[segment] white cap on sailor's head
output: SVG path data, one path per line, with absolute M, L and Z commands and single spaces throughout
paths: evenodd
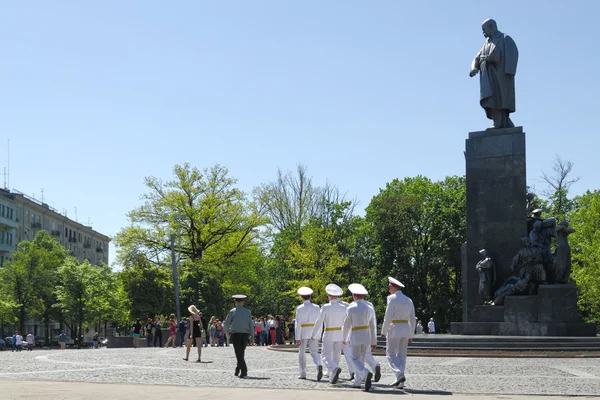
M 242 294 L 236 294 L 238 295 L 233 295 L 232 298 L 236 300 L 242 300 L 247 298 L 247 296 Z
M 541 214 L 542 212 L 542 210 L 540 209 L 535 209 L 531 212 L 533 215 L 537 214 Z
M 400 288 L 404 288 L 406 286 L 403 284 L 398 280 L 392 277 L 388 277 L 388 282 Z
M 302 287 L 298 289 L 297 292 L 300 296 L 307 296 L 313 294 L 313 290 L 311 288 L 307 287 Z
M 343 293 L 343 291 L 338 285 L 334 284 L 328 284 L 325 289 L 326 293 L 332 296 L 341 296 Z
M 364 286 L 360 284 L 356 283 L 350 284 L 348 288 L 351 293 L 359 295 L 366 295 L 369 293 L 368 292 Z

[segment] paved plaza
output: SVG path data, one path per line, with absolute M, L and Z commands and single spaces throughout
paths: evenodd
M 203 363 L 185 362 L 183 349 L 144 348 L 85 350 L 45 350 L 16 353 L 8 351 L 0 352 L 0 394 L 31 392 L 29 397 L 8 397 L 13 398 L 35 398 L 35 392 L 45 387 L 50 391 L 56 389 L 52 382 L 82 382 L 89 383 L 133 384 L 122 390 L 127 393 L 154 391 L 138 385 L 161 385 L 179 390 L 194 390 L 204 394 L 209 389 L 234 393 L 237 388 L 287 390 L 290 398 L 297 392 L 306 394 L 306 390 L 315 390 L 310 395 L 316 399 L 322 398 L 335 399 L 338 391 L 351 398 L 362 393 L 352 387 L 345 369 L 337 386 L 330 385 L 326 380 L 316 382 L 316 370 L 309 370 L 309 380 L 298 380 L 297 354 L 267 350 L 263 347 L 249 347 L 247 353 L 249 377 L 243 380 L 233 376 L 235 360 L 232 347 L 218 348 L 203 348 Z M 512 395 L 540 395 L 593 396 L 600 395 L 600 359 L 593 358 L 559 359 L 548 358 L 540 359 L 409 357 L 406 392 L 391 390 L 388 385 L 393 379 L 384 357 L 377 357 L 382 365 L 382 380 L 373 386 L 373 393 L 405 395 L 428 398 L 432 395 L 488 395 L 494 397 Z M 69 388 L 107 388 L 89 390 L 100 393 L 116 390 L 114 385 L 65 385 L 61 386 L 63 394 Z M 241 391 L 247 395 L 252 391 Z

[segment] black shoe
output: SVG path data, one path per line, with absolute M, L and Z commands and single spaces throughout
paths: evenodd
M 235 372 L 235 376 L 238 376 L 240 373 L 240 368 L 238 367 L 236 367 Z
M 400 386 L 402 384 L 406 381 L 406 378 L 404 377 L 398 379 L 391 384 L 391 386 L 396 387 Z
M 199 359 L 195 362 L 200 363 L 201 363 L 201 360 Z
M 188 361 L 188 358 L 183 358 L 184 361 Z
M 379 381 L 381 377 L 381 369 L 379 365 L 375 368 L 374 382 L 379 382 Z
M 323 370 L 322 365 L 320 365 L 316 368 L 318 368 L 317 376 L 317 380 L 318 382 L 322 379 L 323 375 Z
M 241 379 L 246 378 L 248 374 L 246 373 L 248 372 L 242 372 L 239 377 Z
M 371 379 L 372 380 L 373 375 L 370 371 L 367 375 L 365 382 L 365 391 L 369 392 L 368 391 L 371 389 L 372 383 Z
M 355 374 L 353 373 L 349 373 L 349 380 L 352 381 L 354 380 Z
M 341 368 L 338 367 L 334 372 L 334 375 L 331 382 L 332 384 L 336 384 L 338 382 L 340 373 L 341 373 Z

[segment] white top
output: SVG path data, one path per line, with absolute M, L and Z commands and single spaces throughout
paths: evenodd
M 374 310 L 363 300 L 358 300 L 348 306 L 343 326 L 343 337 L 345 342 L 349 342 L 352 345 L 376 345 L 377 341 L 376 323 Z
M 435 333 L 435 323 L 432 321 L 431 320 L 428 324 L 429 333 Z
M 304 303 L 296 308 L 296 312 L 295 335 L 296 340 L 306 340 L 311 339 L 312 332 L 316 322 L 319 317 L 320 313 L 320 307 L 307 300 Z
M 391 337 L 403 337 L 412 338 L 414 333 L 415 317 L 415 312 L 412 300 L 405 295 L 401 291 L 397 291 L 387 298 L 387 307 L 381 333 L 386 336 Z
M 23 341 L 23 337 L 20 335 L 16 335 L 16 345 L 22 345 Z
M 343 342 L 342 332 L 342 328 L 346 313 L 346 306 L 337 300 L 331 300 L 330 303 L 323 305 L 318 318 L 312 331 L 312 339 L 320 339 L 323 332 L 323 336 L 322 338 L 323 342 Z
M 34 335 L 30 334 L 28 334 L 26 338 L 27 343 L 33 345 L 34 343 L 35 339 Z

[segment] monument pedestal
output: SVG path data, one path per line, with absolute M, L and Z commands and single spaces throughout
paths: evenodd
M 577 308 L 577 288 L 571 284 L 558 284 L 554 285 L 539 285 L 538 295 L 518 296 L 506 296 L 504 306 L 476 306 L 473 313 L 480 321 L 473 322 L 451 323 L 451 330 L 452 334 L 475 335 L 527 336 L 596 336 L 596 324 L 581 322 L 581 317 Z
M 478 292 L 479 282 L 479 274 L 475 267 L 480 258 L 479 250 L 486 249 L 495 262 L 497 275 L 493 291 L 497 290 L 510 275 L 510 264 L 512 259 L 522 246 L 521 238 L 527 234 L 526 195 L 526 142 L 522 127 L 471 132 L 466 142 L 467 229 L 466 259 L 463 268 L 463 322 L 489 322 L 489 318 L 476 309 L 484 302 Z

